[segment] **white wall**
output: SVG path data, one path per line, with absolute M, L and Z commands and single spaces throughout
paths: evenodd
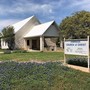
M 49 36 L 58 37 L 59 35 L 59 29 L 58 31 L 56 27 L 53 23 L 53 26 L 52 24 L 44 34 L 44 36 Z
M 27 45 L 25 45 L 25 41 L 24 36 L 31 30 L 33 26 L 40 24 L 40 22 L 36 19 L 38 18 L 33 17 L 31 20 L 18 31 L 16 32 L 15 37 L 15 47 L 17 48 L 26 49 L 28 47 L 24 47 Z
M 8 49 L 8 45 L 2 38 L 1 41 L 1 49 Z

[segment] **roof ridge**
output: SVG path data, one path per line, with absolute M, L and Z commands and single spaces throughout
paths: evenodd
M 48 22 L 47 22 L 39 24 L 40 25 L 36 25 L 36 26 L 43 25 L 49 23 L 53 23 L 55 21 L 53 20 Z
M 18 22 L 10 26 L 13 26 L 15 29 L 15 33 L 25 25 L 30 19 L 34 17 L 34 15 L 30 17 L 29 17 Z
M 34 17 L 34 15 L 29 17 L 28 17 L 21 20 L 11 25 L 13 25 L 23 21 L 32 17 Z

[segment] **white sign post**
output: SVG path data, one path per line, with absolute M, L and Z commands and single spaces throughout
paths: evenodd
M 88 68 L 90 72 L 90 66 L 89 55 L 89 36 L 87 37 L 88 41 L 87 39 L 88 43 Z
M 89 68 L 89 62 L 90 64 L 89 59 L 89 37 L 88 35 L 87 39 L 72 39 L 68 40 L 70 39 L 65 40 L 64 38 L 64 63 L 66 63 L 66 55 L 65 57 L 66 53 L 68 56 L 69 54 L 74 55 L 78 55 L 87 56 L 88 58 L 88 70 Z

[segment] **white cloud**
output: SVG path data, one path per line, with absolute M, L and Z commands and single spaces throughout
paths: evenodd
M 68 1 L 64 0 L 47 0 L 41 1 L 44 3 L 39 2 L 41 3 L 38 2 L 38 3 L 32 0 L 13 0 L 13 4 L 10 5 L 0 4 L 0 15 L 9 14 L 19 14 L 28 13 L 32 13 L 33 15 L 33 13 L 45 15 L 48 15 L 56 13 L 56 10 L 60 10 L 63 9 L 61 10 L 69 8 L 71 9 L 75 7 L 79 7 L 79 9 L 81 9 L 88 10 L 86 9 L 90 10 L 90 0 L 66 0 Z
M 9 25 L 11 25 L 19 21 L 20 20 L 14 19 L 8 19 L 6 20 L 0 20 L 0 31 L 5 27 Z
M 53 13 L 53 8 L 51 4 L 42 4 L 31 2 L 27 0 L 23 1 L 23 0 L 16 3 L 14 3 L 14 4 L 10 6 L 0 5 L 0 14 L 2 15 L 7 14 L 11 14 L 11 13 L 16 14 L 19 13 L 17 14 L 24 13 L 30 13 L 28 12 L 32 13 L 36 13 L 49 14 Z
M 72 10 L 74 13 L 75 10 L 89 10 L 90 12 L 90 0 L 42 0 L 42 2 L 35 2 L 35 0 L 34 1 L 32 0 L 10 0 L 14 3 L 10 5 L 6 4 L 1 4 L 0 2 L 0 16 L 3 16 L 3 18 L 5 14 L 6 16 L 6 17 L 10 15 L 10 14 L 15 15 L 21 15 L 21 13 L 23 17 L 24 14 L 28 14 L 26 15 L 31 14 L 29 15 L 33 14 L 31 15 L 35 14 L 40 15 L 41 17 L 45 17 L 44 18 L 41 19 L 43 19 L 48 18 L 49 20 L 54 19 L 55 21 L 55 18 L 58 22 L 58 18 L 60 20 L 66 16 L 68 12 L 69 13 L 71 14 Z M 13 19 L 12 15 L 11 17 L 8 17 L 12 19 L 3 20 L 0 20 L 0 29 L 2 29 L 2 27 L 9 25 L 18 21 L 19 20 Z M 7 2 L 9 3 L 9 0 L 7 1 L 7 0 L 5 1 Z M 3 0 L 0 1 L 4 1 L 6 0 Z M 75 9 L 74 12 L 73 9 L 74 9 Z
M 69 4 L 69 8 L 72 8 L 77 7 L 80 11 L 80 9 L 83 10 L 89 10 L 90 12 L 90 0 L 73 0 L 71 4 L 70 6 Z

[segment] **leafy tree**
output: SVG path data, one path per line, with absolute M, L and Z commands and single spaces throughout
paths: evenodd
M 14 49 L 15 41 L 14 32 L 14 28 L 9 26 L 4 28 L 3 29 L 2 31 L 3 37 L 2 37 L 5 41 L 6 43 L 7 41 L 9 49 L 12 50 Z
M 90 37 L 90 12 L 84 11 L 79 11 L 81 12 L 77 12 L 70 16 L 65 18 L 66 19 L 63 19 L 60 25 L 59 24 L 61 38 L 65 38 L 63 37 L 68 38 L 85 38 L 89 35 Z

